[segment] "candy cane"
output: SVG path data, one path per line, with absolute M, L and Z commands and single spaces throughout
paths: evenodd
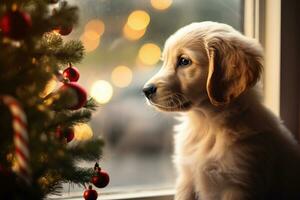
M 11 113 L 12 117 L 12 125 L 14 133 L 15 156 L 16 158 L 16 166 L 14 169 L 15 173 L 19 175 L 21 177 L 28 183 L 30 183 L 30 175 L 31 173 L 29 165 L 29 155 L 28 140 L 27 125 L 27 121 L 26 116 L 22 108 L 16 99 L 10 96 L 4 95 L 6 96 L 0 96 L 0 98 L 9 109 Z

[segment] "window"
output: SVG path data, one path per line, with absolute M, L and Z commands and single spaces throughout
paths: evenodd
M 78 5 L 80 9 L 80 22 L 78 26 L 69 37 L 74 38 L 80 38 L 85 46 L 87 54 L 84 60 L 79 66 L 81 73 L 80 82 L 101 105 L 91 123 L 95 136 L 100 136 L 104 138 L 106 144 L 101 162 L 101 167 L 109 172 L 111 177 L 110 186 L 101 191 L 112 192 L 164 189 L 168 191 L 173 188 L 176 175 L 172 163 L 173 141 L 173 134 L 172 127 L 175 122 L 172 115 L 161 114 L 146 105 L 141 89 L 145 82 L 160 68 L 160 56 L 165 40 L 179 28 L 192 22 L 197 22 L 209 20 L 226 23 L 243 32 L 244 12 L 244 0 L 125 0 L 73 0 L 69 3 Z M 66 184 L 66 198 L 77 195 L 81 197 L 83 189 L 75 187 L 70 189 Z M 93 164 L 83 163 L 82 165 L 89 167 Z

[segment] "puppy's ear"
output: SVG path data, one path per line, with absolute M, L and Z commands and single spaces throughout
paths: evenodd
M 221 37 L 217 38 L 213 38 L 208 42 L 209 62 L 209 68 L 208 72 L 207 85 L 206 85 L 208 96 L 212 104 L 216 106 L 223 106 L 228 104 L 233 99 L 237 97 L 248 88 L 256 84 L 260 76 L 262 68 L 261 60 L 262 58 L 261 47 L 253 41 L 240 35 L 241 38 L 223 39 Z

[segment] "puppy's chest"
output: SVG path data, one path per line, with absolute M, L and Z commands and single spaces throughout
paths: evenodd
M 204 161 L 212 159 L 216 160 L 221 158 L 226 148 L 226 141 L 225 134 L 220 132 L 220 130 L 212 128 L 211 129 L 201 128 L 200 127 L 192 129 L 188 128 L 180 130 L 175 136 L 175 152 L 176 156 L 182 157 L 187 160 L 184 161 L 188 164 L 191 162 Z M 195 165 L 196 163 L 190 163 Z
M 179 131 L 175 137 L 175 161 L 179 168 L 190 171 L 193 177 L 213 176 L 211 177 L 221 179 L 227 167 L 225 163 L 223 162 L 225 157 L 228 152 L 228 142 L 226 137 L 226 133 L 222 133 L 220 129 L 212 127 L 208 129 L 205 126 L 201 127 L 194 127 L 192 130 L 188 125 L 183 125 L 183 128 Z

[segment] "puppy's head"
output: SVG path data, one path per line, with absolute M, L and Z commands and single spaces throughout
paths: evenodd
M 187 111 L 194 107 L 199 107 L 204 102 L 208 101 L 214 106 L 225 106 L 229 104 L 233 101 L 245 91 L 256 83 L 259 78 L 262 67 L 261 61 L 262 57 L 262 51 L 260 45 L 254 40 L 244 36 L 230 26 L 224 24 L 212 22 L 200 22 L 191 24 L 180 29 L 166 41 L 162 57 L 163 64 L 159 72 L 146 83 L 143 90 L 150 103 L 159 109 L 165 111 Z

